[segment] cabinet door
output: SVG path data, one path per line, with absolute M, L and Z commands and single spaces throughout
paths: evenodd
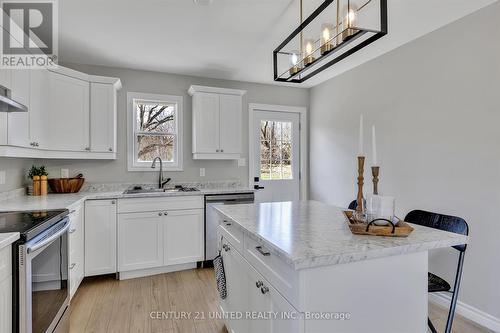
M 136 213 L 118 214 L 118 272 L 158 267 L 163 265 L 163 214 L 158 212 L 150 212 L 146 213 Z
M 0 281 L 0 332 L 12 332 L 12 276 L 9 276 Z
M 29 123 L 30 143 L 34 143 L 37 148 L 48 149 L 48 144 L 47 129 L 49 124 L 48 120 L 49 110 L 49 71 L 45 69 L 38 69 L 31 72 L 30 89 Z
M 90 145 L 91 151 L 100 152 L 111 152 L 116 151 L 115 135 L 116 127 L 116 92 L 112 84 L 90 83 Z
M 69 216 L 71 225 L 70 224 L 69 237 L 69 259 L 68 257 L 70 284 L 70 297 L 73 297 L 80 284 L 83 279 L 84 265 L 84 214 L 83 207 L 79 207 L 71 212 Z
M 219 94 L 200 92 L 193 95 L 193 153 L 217 153 L 219 149 Z
M 49 112 L 49 121 L 48 132 L 50 136 L 50 150 L 83 151 L 90 150 L 89 143 L 89 82 L 66 76 L 58 73 L 50 72 L 49 77 L 49 87 L 50 91 L 49 98 L 50 105 Z
M 117 272 L 116 265 L 116 231 L 117 225 L 116 204 L 116 200 L 88 200 L 85 204 L 85 276 L 89 276 L 113 273 Z
M 204 257 L 204 213 L 203 209 L 196 209 L 194 210 L 177 210 L 169 211 L 164 214 L 165 218 L 164 227 L 164 265 L 170 265 L 188 263 L 203 261 Z
M 251 299 L 251 294 L 256 292 L 256 286 L 252 286 L 253 281 L 251 280 L 246 268 L 247 264 L 245 260 L 233 246 L 225 239 L 222 239 L 222 245 L 226 250 L 222 251 L 223 264 L 226 278 L 227 297 L 223 300 L 219 298 L 219 304 L 224 312 L 235 313 L 245 313 L 251 309 L 251 303 L 247 301 Z M 262 332 L 258 330 L 252 331 L 245 319 L 228 319 L 227 323 L 229 327 L 229 331 L 235 333 L 245 333 Z
M 8 144 L 10 145 L 24 147 L 30 147 L 29 120 L 29 112 L 15 112 L 8 114 Z M 30 106 L 30 74 L 31 70 L 12 70 L 12 75 L 11 79 L 12 85 L 12 90 L 11 95 L 12 99 L 28 107 Z
M 234 95 L 220 95 L 220 153 L 240 154 L 242 149 L 241 145 L 242 127 L 242 97 Z

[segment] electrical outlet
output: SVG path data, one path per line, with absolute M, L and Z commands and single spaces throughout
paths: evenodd
M 0 185 L 4 185 L 6 182 L 6 171 L 2 170 L 0 172 Z
M 61 178 L 69 178 L 69 169 L 61 169 Z
M 242 167 L 246 166 L 246 159 L 244 158 L 239 158 L 238 161 L 238 167 Z
M 205 168 L 200 168 L 200 177 L 205 177 Z

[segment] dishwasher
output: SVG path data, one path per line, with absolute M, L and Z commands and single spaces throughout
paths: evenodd
M 254 193 L 251 192 L 247 193 L 228 194 L 214 195 L 206 195 L 205 198 L 205 261 L 202 266 L 208 267 L 212 265 L 212 261 L 218 254 L 218 247 L 217 249 L 218 242 L 217 235 L 218 215 L 214 208 L 218 206 L 239 204 L 250 203 L 254 203 Z

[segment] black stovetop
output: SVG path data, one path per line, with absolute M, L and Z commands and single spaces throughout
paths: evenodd
M 26 241 L 34 237 L 51 226 L 58 222 L 68 214 L 68 210 L 43 210 L 41 211 L 24 211 L 4 212 L 0 212 L 0 233 L 19 232 L 22 240 Z

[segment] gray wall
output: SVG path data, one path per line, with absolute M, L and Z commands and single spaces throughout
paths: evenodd
M 6 183 L 0 186 L 0 192 L 8 191 L 20 188 L 24 186 L 28 180 L 27 177 L 27 173 L 33 162 L 33 160 L 29 159 L 24 159 L 10 158 L 0 157 L 0 171 L 6 171 Z
M 248 180 L 248 166 L 238 168 L 237 161 L 201 161 L 192 159 L 192 132 L 191 128 L 192 112 L 191 97 L 186 93 L 191 84 L 248 90 L 244 98 L 242 136 L 243 140 L 243 156 L 248 160 L 248 103 L 259 103 L 280 104 L 298 106 L 308 106 L 309 100 L 309 89 L 304 89 L 212 79 L 116 68 L 70 64 L 64 64 L 68 67 L 91 74 L 118 77 L 122 80 L 123 87 L 118 96 L 118 159 L 114 161 L 70 161 L 66 160 L 44 161 L 53 175 L 59 175 L 61 167 L 70 169 L 70 175 L 81 171 L 85 176 L 88 182 L 125 182 L 130 183 L 155 182 L 157 174 L 152 172 L 127 172 L 126 139 L 126 96 L 128 91 L 163 94 L 179 95 L 184 97 L 184 170 L 180 172 L 168 172 L 165 176 L 172 177 L 174 181 L 223 180 L 237 179 L 246 184 Z M 199 170 L 202 167 L 206 169 L 206 177 L 199 177 Z
M 500 319 L 500 254 L 498 250 L 500 229 L 499 217 L 500 189 L 500 45 L 500 4 L 497 3 L 405 46 L 311 89 L 310 109 L 310 195 L 314 199 L 345 207 L 355 196 L 357 139 L 359 115 L 365 114 L 367 165 L 366 178 L 371 164 L 371 144 L 369 128 L 375 123 L 378 133 L 378 150 L 381 167 L 381 192 L 397 196 L 397 214 L 404 216 L 406 212 L 418 208 L 461 216 L 470 223 L 471 242 L 466 256 L 461 297 L 462 301 Z M 430 268 L 437 273 L 450 277 L 455 265 L 456 251 L 441 250 L 431 253 Z M 365 192 L 371 191 L 371 178 L 367 178 Z

